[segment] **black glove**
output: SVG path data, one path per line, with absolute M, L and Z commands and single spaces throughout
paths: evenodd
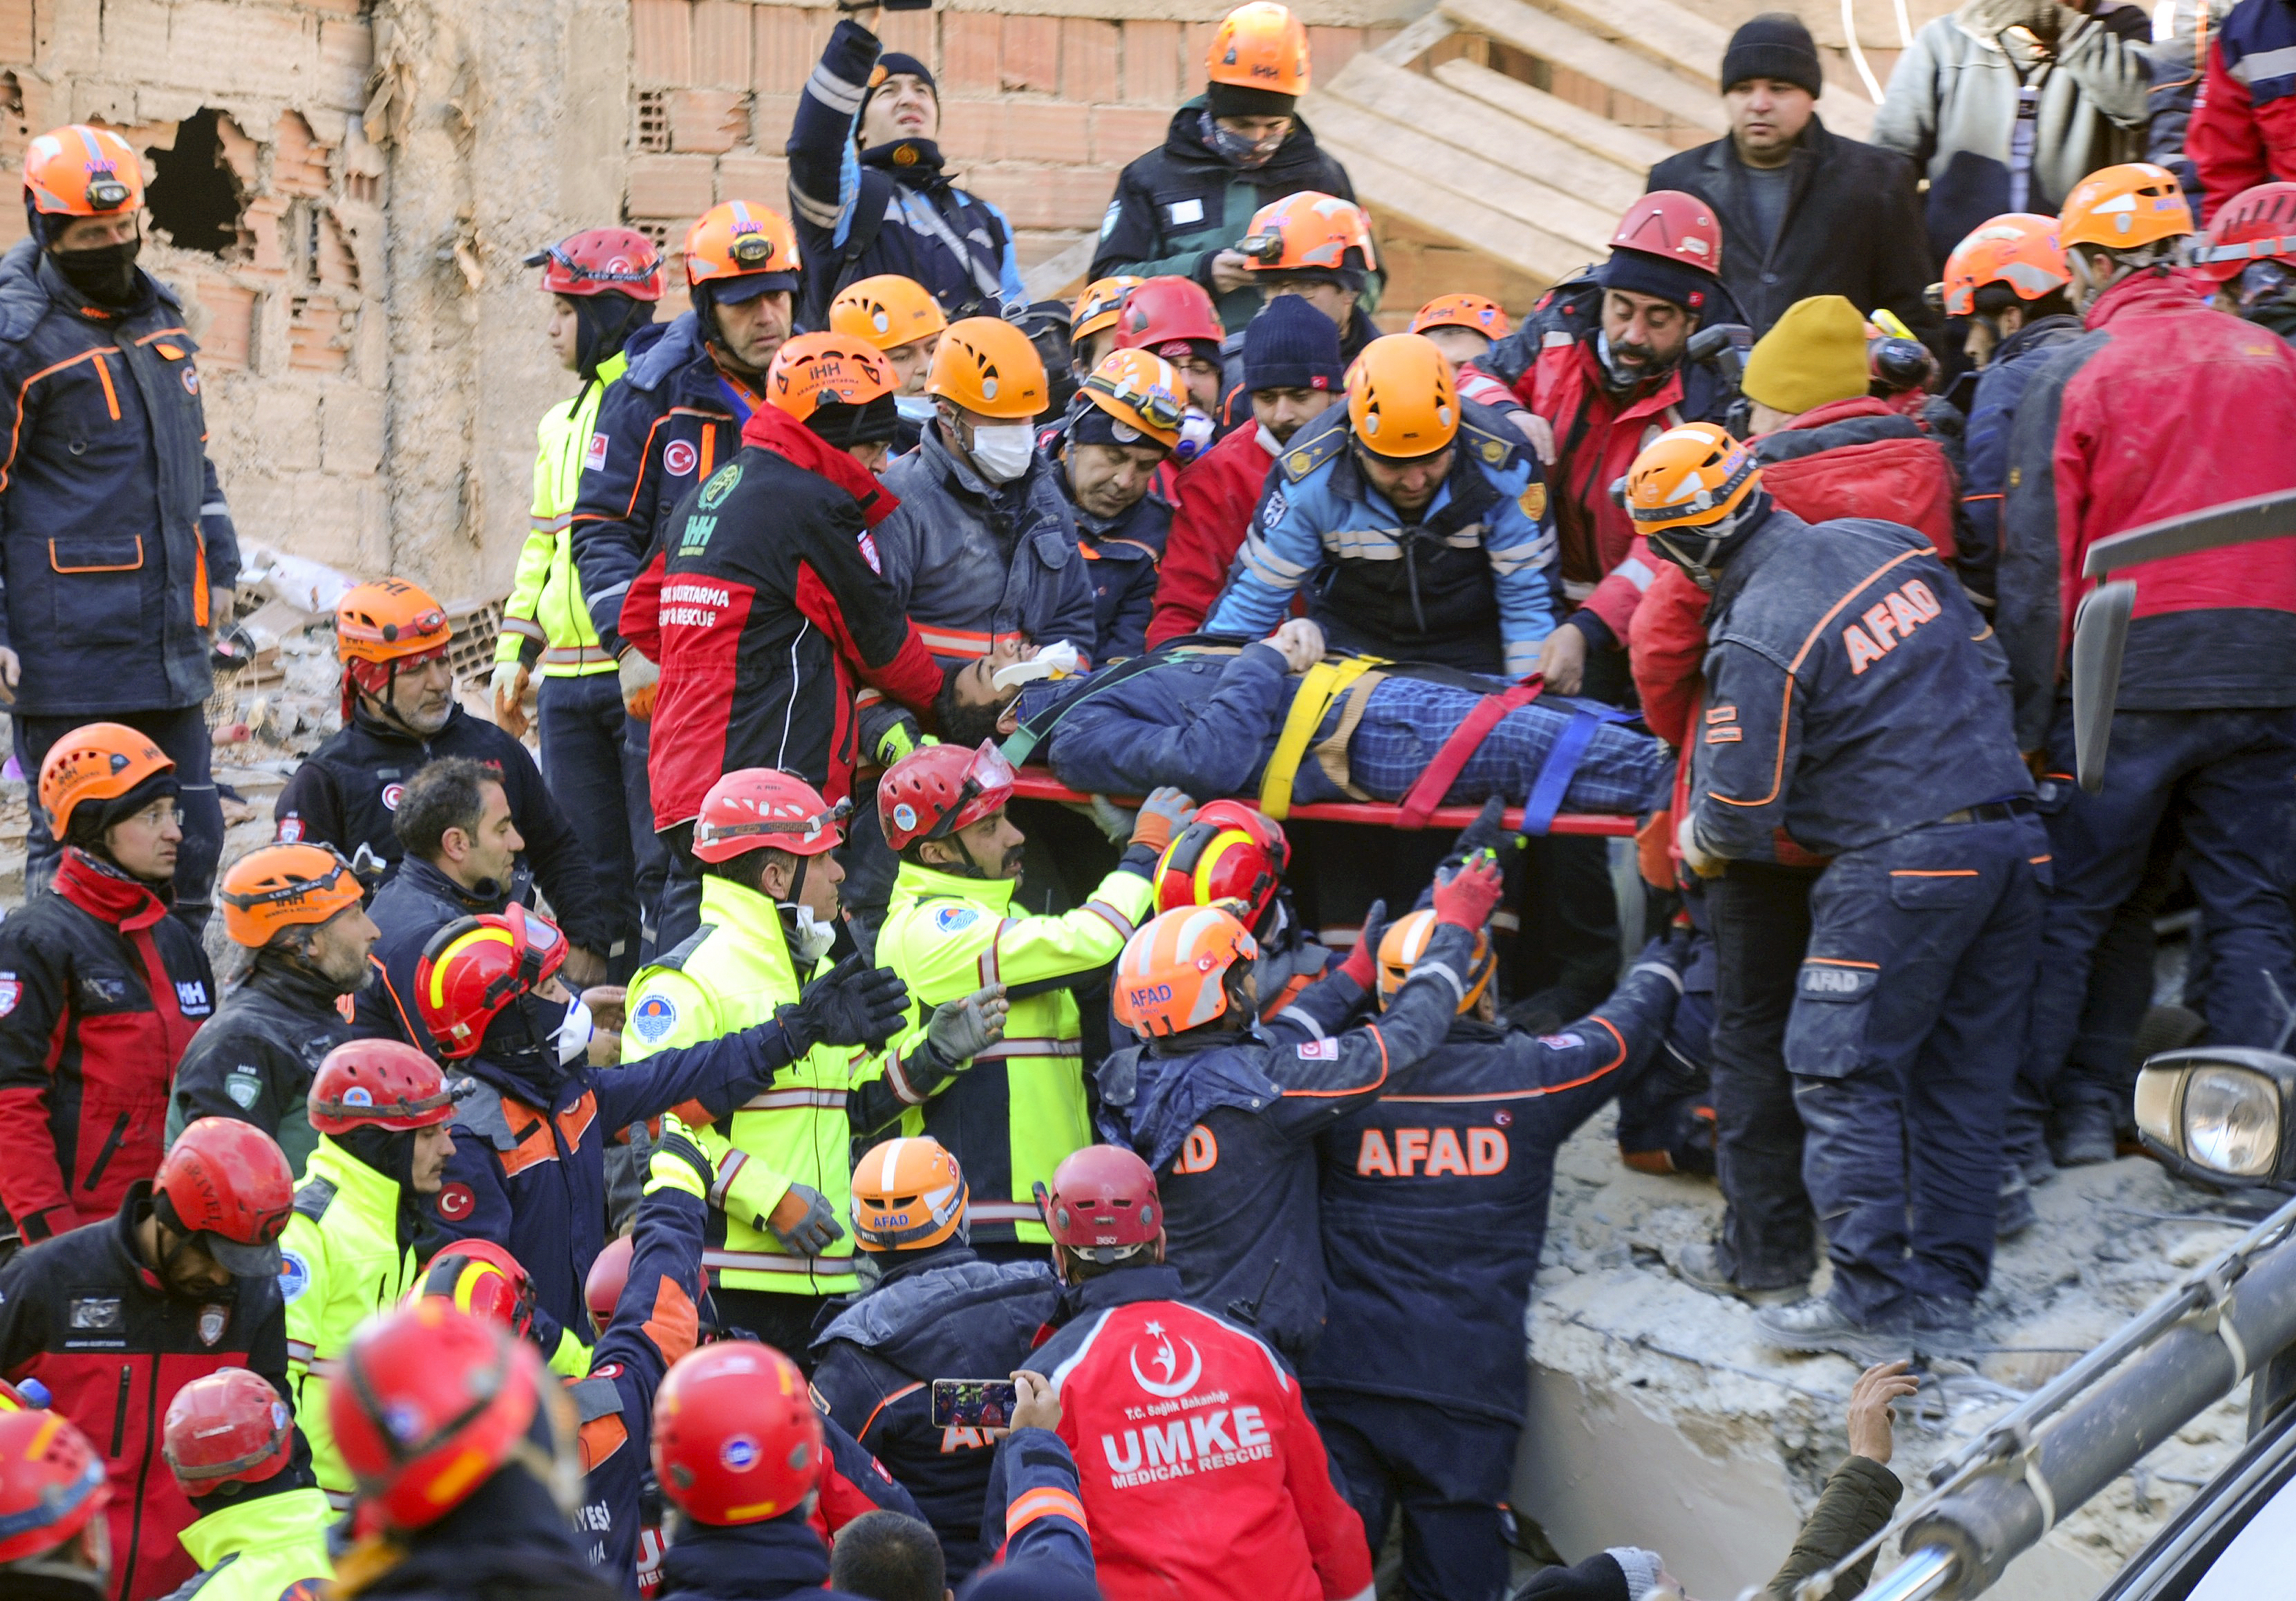
M 1475 820 L 1459 833 L 1448 862 L 1454 865 L 1463 862 L 1480 850 L 1488 850 L 1497 852 L 1507 833 L 1502 821 L 1505 807 L 1505 800 L 1500 796 L 1493 796 L 1486 800 Z
M 876 1050 L 902 1028 L 907 1018 L 908 997 L 905 983 L 892 970 L 869 966 L 858 954 L 849 956 L 804 989 L 797 1004 L 779 1009 L 780 1022 L 791 1037 L 792 1054 L 801 1055 L 818 1045 L 864 1045 Z

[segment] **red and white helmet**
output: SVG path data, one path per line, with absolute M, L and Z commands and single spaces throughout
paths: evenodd
M 704 1524 L 728 1525 L 761 1522 L 809 1505 L 820 1482 L 825 1457 L 822 1428 L 801 1370 L 784 1354 L 754 1341 L 721 1342 L 688 1353 L 669 1369 L 655 1399 L 651 1457 L 662 1493 L 685 1515 Z
M 578 232 L 524 259 L 524 266 L 544 267 L 542 291 L 577 298 L 617 291 L 640 302 L 658 302 L 662 293 L 660 254 L 651 240 L 633 228 L 612 226 Z
M 416 1129 L 448 1121 L 454 1114 L 455 1098 L 439 1065 L 422 1052 L 401 1041 L 366 1038 L 347 1041 L 329 1052 L 321 1063 L 308 1096 L 308 1118 L 316 1132 L 335 1136 L 365 1125 L 398 1132 Z
M 919 749 L 895 765 L 880 781 L 877 801 L 885 840 L 897 851 L 921 839 L 939 839 L 996 813 L 1010 801 L 1016 784 L 1015 771 L 995 743 L 985 741 L 976 751 L 943 743 Z
M 171 1400 L 163 1423 L 162 1456 L 185 1495 L 203 1495 L 232 1484 L 251 1484 L 270 1480 L 287 1466 L 292 1455 L 295 1425 L 288 1404 L 268 1381 L 248 1368 L 230 1367 L 186 1383 Z
M 2255 185 L 2238 193 L 2218 209 L 2202 240 L 2192 248 L 2191 259 L 2204 275 L 2219 282 L 2230 280 L 2258 260 L 2296 258 L 2296 183 L 2279 181 Z
M 1266 932 L 1261 922 L 1278 894 L 1289 860 L 1289 843 L 1279 824 L 1243 801 L 1225 799 L 1205 804 L 1168 847 L 1155 867 L 1156 908 L 1160 913 L 1185 906 L 1209 906 L 1224 900 L 1241 904 L 1240 920 L 1254 932 Z
M 1641 195 L 1625 212 L 1610 242 L 1613 250 L 1624 249 L 1678 262 L 1718 276 L 1722 252 L 1721 227 L 1710 206 L 1697 197 L 1680 191 L 1660 190 Z
M 800 856 L 819 855 L 835 849 L 841 842 L 841 820 L 850 808 L 844 802 L 833 809 L 808 782 L 790 773 L 763 768 L 746 768 L 724 775 L 708 791 L 694 825 L 692 850 L 699 860 L 718 864 L 755 850 L 772 849 Z
M 1095 1144 L 1073 1152 L 1057 1166 L 1049 1192 L 1040 1182 L 1034 1192 L 1046 1225 L 1055 1243 L 1090 1260 L 1110 1262 L 1123 1260 L 1153 1245 L 1163 1237 L 1163 1216 L 1154 1176 L 1145 1162 L 1127 1147 Z

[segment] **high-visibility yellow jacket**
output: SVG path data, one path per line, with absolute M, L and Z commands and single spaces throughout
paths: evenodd
M 308 1597 L 316 1601 L 332 1581 L 335 1573 L 327 1549 L 328 1527 L 335 1516 L 326 1498 L 317 1490 L 295 1490 L 234 1502 L 191 1523 L 178 1536 L 184 1548 L 203 1571 L 185 1593 L 201 1601 L 283 1601 Z M 314 1580 L 299 1591 L 294 1588 L 303 1580 Z
M 619 352 L 600 365 L 597 377 L 575 396 L 549 408 L 537 425 L 538 447 L 529 535 L 521 553 L 497 645 L 497 661 L 526 661 L 546 676 L 578 676 L 616 671 L 615 657 L 601 647 L 570 554 L 570 520 L 605 390 L 627 371 L 627 357 Z

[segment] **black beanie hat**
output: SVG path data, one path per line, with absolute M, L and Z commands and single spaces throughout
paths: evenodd
M 1751 78 L 1767 78 L 1801 86 L 1815 97 L 1822 94 L 1824 84 L 1822 66 L 1813 37 L 1800 18 L 1788 12 L 1762 12 L 1736 29 L 1724 54 L 1720 78 L 1725 91 Z
M 1622 247 L 1614 250 L 1597 275 L 1604 288 L 1646 294 L 1678 305 L 1701 321 L 1718 283 L 1713 275 L 1676 259 Z
M 173 768 L 152 774 L 125 792 L 107 800 L 86 801 L 74 808 L 65 842 L 101 855 L 103 837 L 111 826 L 129 817 L 160 798 L 180 796 L 181 784 Z
M 1213 117 L 1294 116 L 1297 97 L 1253 86 L 1209 82 L 1206 95 L 1208 108 Z
M 933 74 L 922 62 L 914 56 L 899 52 L 885 52 L 878 57 L 877 68 L 887 77 L 900 75 L 913 76 L 919 79 L 938 102 L 938 85 Z M 878 86 L 873 80 L 871 86 L 873 91 Z M 873 81 L 877 75 L 873 71 Z
M 879 395 L 859 406 L 834 400 L 819 405 L 806 419 L 807 426 L 824 442 L 840 448 L 865 443 L 892 440 L 897 435 L 899 418 L 896 399 L 890 393 Z
M 1298 296 L 1285 294 L 1272 300 L 1245 326 L 1242 349 L 1245 387 L 1249 390 L 1278 389 L 1340 390 L 1345 371 L 1338 330 L 1328 316 Z

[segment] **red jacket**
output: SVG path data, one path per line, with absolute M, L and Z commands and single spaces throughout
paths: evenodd
M 1199 631 L 1226 582 L 1227 573 L 1267 483 L 1276 450 L 1272 435 L 1255 423 L 1229 431 L 1207 453 L 1177 475 L 1173 486 L 1175 513 L 1166 545 L 1146 644 L 1149 647 Z
M 2251 186 L 2274 180 L 2296 180 L 2296 0 L 2243 0 L 2228 12 L 2209 50 L 2205 86 L 2191 114 L 2185 144 L 2202 192 L 2196 197 L 2205 222 L 2226 201 Z
M 199 941 L 147 887 L 68 848 L 50 894 L 37 895 L 0 924 L 0 1202 L 29 1244 L 116 1211 L 132 1183 L 155 1174 L 161 1159 L 170 1078 L 193 1035 L 214 1011 L 214 980 Z
M 1088 1281 L 1068 1293 L 1080 1310 L 1028 1362 L 1052 1381 L 1063 1408 L 1058 1433 L 1076 1458 L 1101 1591 L 1111 1601 L 1353 1601 L 1374 1595 L 1370 1555 L 1360 1519 L 1332 1485 L 1324 1450 L 1289 1369 L 1259 1337 L 1179 1300 L 1178 1270 L 1164 1266 L 1126 1268 Z

